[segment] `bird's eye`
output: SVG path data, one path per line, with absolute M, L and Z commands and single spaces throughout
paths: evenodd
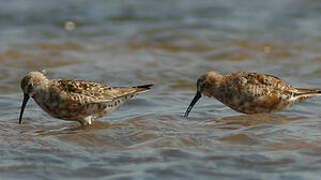
M 29 84 L 27 88 L 27 90 L 29 93 L 33 91 L 33 89 L 34 89 L 32 84 Z
M 206 83 L 202 83 L 201 85 L 201 89 L 203 89 L 207 87 L 207 84 Z

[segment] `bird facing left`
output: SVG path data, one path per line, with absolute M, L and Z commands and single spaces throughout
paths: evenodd
M 21 80 L 21 87 L 24 95 L 19 118 L 19 124 L 21 124 L 24 110 L 30 97 L 32 97 L 39 106 L 50 115 L 53 117 L 69 121 L 77 121 L 83 125 L 88 125 L 92 124 L 92 121 L 96 119 L 104 116 L 114 111 L 123 104 L 137 94 L 148 91 L 154 85 L 150 84 L 140 86 L 130 87 L 110 87 L 110 86 L 95 82 L 80 80 L 49 79 L 48 79 L 42 72 L 30 72 Z

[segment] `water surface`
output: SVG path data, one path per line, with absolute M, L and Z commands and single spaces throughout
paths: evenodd
M 51 1 L 32 0 L 26 1 L 1 1 L 0 9 L 0 158 L 0 179 L 269 179 L 319 179 L 321 167 L 321 98 L 310 99 L 283 112 L 267 115 L 246 115 L 235 112 L 214 99 L 202 98 L 192 111 L 188 120 L 183 115 L 195 92 L 196 79 L 203 73 L 213 70 L 223 73 L 242 71 L 260 72 L 279 76 L 295 86 L 320 88 L 321 62 L 321 2 L 312 0 L 257 1 L 247 0 L 195 1 L 191 0 L 161 1 L 152 0 L 108 1 L 61 0 Z M 115 112 L 97 121 L 90 127 L 81 127 L 76 123 L 57 120 L 47 115 L 31 100 L 27 106 L 22 125 L 17 124 L 22 97 L 20 86 L 20 80 L 28 71 L 46 69 L 50 78 L 71 78 L 97 81 L 115 86 L 129 86 L 154 82 L 155 86 L 150 92 L 138 96 Z

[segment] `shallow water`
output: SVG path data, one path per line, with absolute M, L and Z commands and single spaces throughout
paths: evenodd
M 100 1 L 67 0 L 45 1 L 38 0 L 20 1 L 1 1 L 0 9 L 0 158 L 0 179 L 216 179 L 319 179 L 321 167 L 321 98 L 310 99 L 283 112 L 267 115 L 245 115 L 237 113 L 213 99 L 202 98 L 192 111 L 188 120 L 182 117 L 195 92 L 195 84 L 198 77 L 205 72 L 215 70 L 223 73 L 239 71 L 254 71 L 276 75 L 297 86 L 320 88 L 321 62 L 321 2 L 312 0 L 257 1 L 247 0 L 195 1 L 189 0 L 167 1 L 146 0 Z M 152 83 L 156 84 L 152 91 L 141 94 L 112 114 L 97 121 L 91 127 L 81 127 L 76 123 L 57 120 L 47 115 L 31 100 L 27 106 L 22 125 L 18 125 L 18 114 L 20 110 L 22 95 L 19 85 L 21 79 L 28 71 L 46 69 L 50 78 L 70 78 L 92 80 L 118 86 Z M 72 22 L 70 27 L 63 27 L 68 20 Z

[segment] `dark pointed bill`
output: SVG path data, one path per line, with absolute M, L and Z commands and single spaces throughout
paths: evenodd
M 19 124 L 21 124 L 23 113 L 26 105 L 30 97 L 28 94 L 24 94 L 24 96 L 21 108 L 19 119 Z
M 184 117 L 187 118 L 189 114 L 193 107 L 196 103 L 201 97 L 201 93 L 199 92 L 197 92 L 195 96 L 187 109 L 185 113 Z

